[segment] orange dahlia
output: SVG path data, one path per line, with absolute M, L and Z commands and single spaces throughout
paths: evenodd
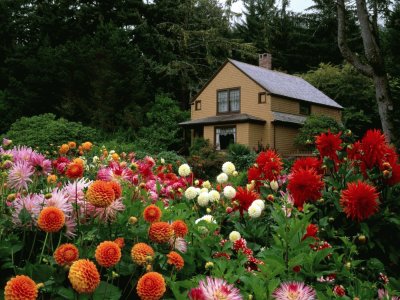
M 66 154 L 69 150 L 69 146 L 67 144 L 63 144 L 59 149 L 59 153 L 62 154 Z
M 121 186 L 118 182 L 114 181 L 110 181 L 112 182 L 109 182 L 109 184 L 114 191 L 115 195 L 115 199 L 116 199 L 120 198 L 122 194 L 122 190 Z
M 143 214 L 144 220 L 151 223 L 159 221 L 161 219 L 162 213 L 160 209 L 160 208 L 155 205 L 151 204 L 144 209 Z
M 59 246 L 55 251 L 53 255 L 55 260 L 58 265 L 62 266 L 66 265 L 70 265 L 79 258 L 79 253 L 78 249 L 75 245 L 68 243 Z
M 46 207 L 40 212 L 37 223 L 38 223 L 38 227 L 42 230 L 49 233 L 56 232 L 57 232 L 64 226 L 65 222 L 65 216 L 63 212 L 63 211 L 56 207 L 53 207 L 49 206 L 51 207 Z
M 18 275 L 14 277 L 7 282 L 4 292 L 5 300 L 17 300 L 21 299 L 28 300 L 32 300 L 37 299 L 38 293 L 38 289 L 34 281 L 30 277 L 23 275 Z
M 188 228 L 184 221 L 180 220 L 175 220 L 171 225 L 171 226 L 174 231 L 175 236 L 178 237 L 184 237 L 188 232 Z
M 154 251 L 151 246 L 148 245 L 144 243 L 138 243 L 134 245 L 131 250 L 131 256 L 133 261 L 139 265 L 145 265 L 146 263 L 146 258 L 147 256 L 154 257 Z
M 84 142 L 81 146 L 84 151 L 90 151 L 92 147 L 92 143 L 90 142 Z
M 114 241 L 121 249 L 125 246 L 125 242 L 123 237 L 118 237 L 120 238 L 116 238 Z
M 139 280 L 137 286 L 137 293 L 141 300 L 156 300 L 161 299 L 164 294 L 166 290 L 165 280 L 162 275 L 156 272 L 149 272 L 142 276 Z
M 182 269 L 184 265 L 184 261 L 181 255 L 174 251 L 171 251 L 167 256 L 168 260 L 167 261 L 168 264 L 175 266 L 175 267 L 177 270 L 181 270 Z
M 53 174 L 49 175 L 48 175 L 47 179 L 47 183 L 49 184 L 53 184 L 57 182 L 57 176 Z
M 104 241 L 97 246 L 95 253 L 95 257 L 98 264 L 103 267 L 108 268 L 113 266 L 119 262 L 121 257 L 121 250 L 118 244 L 112 241 Z
M 114 190 L 111 185 L 107 182 L 105 181 L 97 180 L 91 184 L 88 189 L 86 193 L 87 200 L 92 204 L 97 207 L 108 207 L 115 199 L 115 194 Z
M 84 171 L 83 164 L 72 162 L 67 167 L 67 169 L 65 173 L 66 176 L 71 179 L 77 179 L 82 177 Z
M 68 145 L 70 149 L 75 149 L 76 147 L 76 142 L 72 141 L 68 142 Z
M 94 263 L 86 259 L 81 259 L 74 262 L 71 267 L 69 271 L 68 278 L 71 283 L 73 288 L 79 293 L 92 293 L 96 289 L 100 282 L 100 275 Z
M 173 234 L 173 230 L 171 226 L 168 223 L 164 222 L 156 222 L 152 223 L 149 229 L 149 237 L 153 242 L 160 243 L 167 243 Z

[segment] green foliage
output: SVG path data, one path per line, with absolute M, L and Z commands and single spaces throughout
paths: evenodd
M 48 150 L 69 141 L 74 141 L 78 144 L 87 141 L 94 141 L 98 138 L 98 134 L 95 129 L 85 126 L 78 122 L 70 122 L 63 118 L 57 119 L 54 114 L 45 114 L 31 117 L 23 117 L 12 124 L 10 129 L 6 134 L 7 138 L 12 139 L 15 145 L 26 145 L 34 148 L 39 147 L 41 151 Z
M 221 171 L 221 167 L 225 161 L 225 154 L 219 151 L 216 151 L 212 145 L 210 144 L 209 140 L 205 140 L 201 138 L 198 138 L 193 141 L 193 145 L 190 149 L 190 154 L 187 161 L 192 168 L 194 174 L 199 178 L 215 178 Z
M 358 73 L 353 67 L 348 64 L 341 66 L 335 66 L 328 64 L 320 64 L 318 69 L 314 70 L 302 75 L 303 78 L 325 93 L 344 107 L 343 116 L 343 120 L 345 127 L 351 129 L 356 136 L 362 136 L 368 128 L 380 128 L 381 125 L 377 109 L 377 105 L 375 99 L 375 92 L 372 80 Z
M 248 148 L 247 146 L 240 144 L 230 144 L 228 148 L 228 153 L 227 160 L 231 161 L 235 166 L 237 171 L 247 171 L 247 170 L 255 161 L 256 157 L 256 153 Z
M 296 144 L 307 149 L 311 149 L 314 147 L 315 137 L 319 134 L 323 132 L 328 132 L 329 129 L 333 133 L 337 133 L 344 130 L 344 127 L 335 120 L 327 116 L 322 116 L 312 115 L 307 118 L 305 123 L 302 128 L 300 128 L 299 132 L 295 139 Z
M 182 150 L 183 134 L 183 129 L 177 124 L 189 118 L 188 112 L 180 110 L 177 102 L 164 95 L 160 95 L 156 97 L 155 102 L 151 104 L 151 107 L 146 115 L 146 125 L 139 130 L 138 134 L 138 138 L 135 143 L 140 150 L 148 151 L 151 153 L 155 153 L 167 150 Z

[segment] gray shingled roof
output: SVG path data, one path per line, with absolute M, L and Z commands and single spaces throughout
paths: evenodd
M 226 124 L 234 122 L 235 123 L 255 123 L 262 124 L 266 123 L 266 121 L 260 118 L 251 115 L 245 114 L 231 114 L 229 115 L 223 115 L 215 116 L 199 119 L 188 121 L 183 122 L 179 123 L 179 125 L 186 126 L 194 125 L 217 124 Z
M 342 109 L 343 107 L 306 81 L 299 77 L 260 67 L 229 59 L 230 62 L 252 79 L 272 94 L 296 99 L 337 108 Z
M 274 121 L 282 122 L 286 123 L 290 123 L 303 125 L 305 122 L 307 118 L 308 117 L 295 115 L 290 114 L 277 112 L 273 112 Z

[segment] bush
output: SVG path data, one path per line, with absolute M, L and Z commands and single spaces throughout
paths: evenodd
M 218 174 L 222 172 L 221 169 L 222 164 L 226 161 L 225 156 L 222 152 L 217 152 L 208 140 L 199 138 L 194 140 L 192 147 L 190 147 L 190 156 L 187 160 L 188 164 L 192 167 L 193 172 L 197 178 L 215 178 Z
M 232 162 L 235 166 L 237 171 L 246 170 L 253 164 L 254 164 L 256 158 L 256 154 L 255 152 L 250 150 L 247 146 L 240 144 L 230 144 L 228 148 L 228 155 L 227 159 Z
M 78 122 L 70 122 L 63 118 L 56 119 L 54 114 L 49 113 L 30 117 L 22 117 L 12 124 L 10 130 L 6 133 L 6 137 L 13 140 L 14 145 L 25 145 L 31 147 L 38 147 L 42 150 L 48 150 L 53 149 L 53 147 L 69 141 L 74 141 L 78 144 L 87 141 L 93 141 L 97 139 L 99 135 L 95 129 L 85 126 Z
M 333 133 L 337 133 L 344 130 L 343 125 L 339 124 L 336 120 L 330 117 L 321 115 L 322 116 L 312 115 L 307 118 L 305 123 L 301 129 L 300 129 L 298 134 L 295 139 L 295 144 L 305 149 L 310 150 L 314 148 L 315 137 L 321 133 L 325 133 L 329 130 Z

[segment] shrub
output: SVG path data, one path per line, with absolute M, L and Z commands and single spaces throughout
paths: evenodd
M 247 146 L 240 144 L 230 144 L 228 148 L 228 155 L 227 159 L 233 163 L 238 171 L 245 170 L 246 170 L 255 162 L 256 154 L 255 152 L 250 150 Z
M 53 148 L 51 145 L 57 146 L 69 141 L 74 141 L 77 143 L 81 143 L 87 141 L 94 141 L 99 137 L 98 132 L 93 128 L 85 126 L 78 122 L 70 122 L 63 118 L 56 119 L 54 114 L 49 113 L 30 117 L 22 117 L 12 124 L 10 129 L 6 134 L 7 138 L 12 139 L 15 145 L 24 145 L 32 147 L 38 147 L 42 150 L 49 150 Z
M 301 129 L 300 129 L 298 134 L 295 139 L 295 144 L 306 149 L 313 149 L 315 140 L 315 136 L 321 133 L 325 133 L 329 130 L 333 133 L 337 133 L 344 130 L 343 125 L 339 124 L 336 120 L 330 117 L 321 115 L 322 116 L 312 115 L 307 118 L 305 123 Z

